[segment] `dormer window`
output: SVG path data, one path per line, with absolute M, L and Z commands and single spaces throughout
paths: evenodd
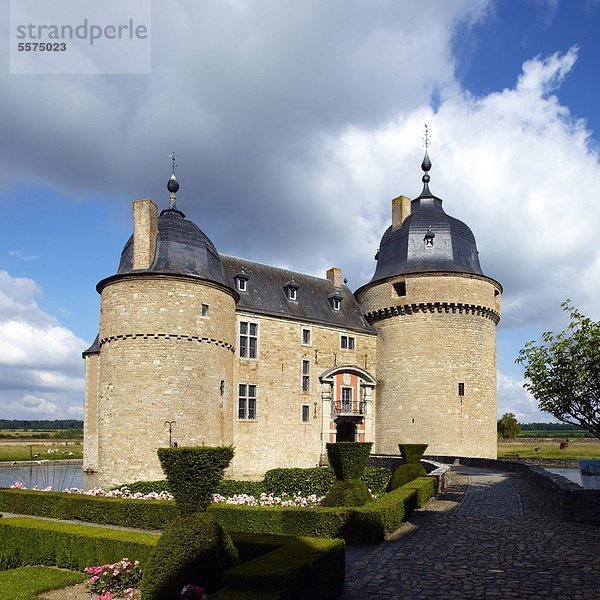
M 342 296 L 338 293 L 340 292 L 335 292 L 335 293 L 328 296 L 328 300 L 332 309 L 335 311 L 340 311 L 341 309 Z
M 247 284 L 249 277 L 247 273 L 243 270 L 236 275 L 234 279 L 237 291 L 243 292 L 247 292 Z
M 432 232 L 430 227 L 428 227 L 427 231 L 424 237 L 425 248 L 426 247 L 433 247 L 433 244 L 435 235 L 433 231 Z
M 284 290 L 289 301 L 296 302 L 298 301 L 298 292 L 299 286 L 293 279 L 284 285 Z

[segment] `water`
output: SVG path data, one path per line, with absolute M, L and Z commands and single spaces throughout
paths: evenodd
M 581 486 L 582 482 L 581 475 L 579 469 L 565 468 L 550 468 L 544 467 L 545 470 L 551 473 L 555 474 L 560 475 L 576 483 Z
M 24 483 L 28 489 L 36 485 L 40 488 L 51 486 L 53 491 L 61 491 L 67 488 L 74 487 L 83 488 L 83 478 L 82 463 L 57 464 L 52 461 L 43 463 L 21 464 L 12 466 L 0 463 L 0 487 L 9 487 L 17 481 Z

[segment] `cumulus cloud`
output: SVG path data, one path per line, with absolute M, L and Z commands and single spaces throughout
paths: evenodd
M 498 418 L 508 412 L 514 413 L 518 421 L 522 423 L 545 422 L 557 422 L 556 418 L 549 414 L 539 410 L 537 402 L 533 397 L 523 386 L 524 380 L 507 375 L 499 371 L 497 378 L 498 406 Z
M 0 406 L 4 414 L 9 414 L 16 418 L 23 414 L 36 412 L 46 415 L 64 415 L 70 405 L 77 406 L 83 399 L 83 369 L 81 354 L 87 345 L 70 330 L 60 325 L 55 318 L 40 309 L 35 299 L 40 290 L 32 279 L 13 277 L 5 271 L 0 271 Z

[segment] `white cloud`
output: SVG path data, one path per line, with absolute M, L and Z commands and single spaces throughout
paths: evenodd
M 518 421 L 522 423 L 545 422 L 557 422 L 556 418 L 549 414 L 539 410 L 537 402 L 533 397 L 523 386 L 524 380 L 509 376 L 499 372 L 497 378 L 498 406 L 498 419 L 504 414 L 509 412 L 515 414 Z
M 24 252 L 21 250 L 13 250 L 9 251 L 9 257 L 17 258 L 23 261 L 27 262 L 37 260 L 41 257 L 40 256 L 34 255 L 29 255 Z
M 26 394 L 17 402 L 13 404 L 13 408 L 21 412 L 39 415 L 44 417 L 57 415 L 59 411 L 57 404 L 54 402 L 50 401 L 43 397 Z
M 38 412 L 42 415 L 62 415 L 83 396 L 83 362 L 80 354 L 88 345 L 68 329 L 60 325 L 55 318 L 40 309 L 35 299 L 40 290 L 33 280 L 13 277 L 5 271 L 0 271 L 0 408 L 15 418 L 22 414 Z

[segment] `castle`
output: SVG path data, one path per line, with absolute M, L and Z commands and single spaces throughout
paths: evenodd
M 428 454 L 496 457 L 496 326 L 500 317 L 501 285 L 481 271 L 474 235 L 464 223 L 446 214 L 439 199 L 429 189 L 431 163 L 426 151 L 422 166 L 423 192 L 412 201 L 403 195 L 392 200 L 392 222 L 381 238 L 374 277 L 353 294 L 343 281 L 340 269 L 331 267 L 324 279 L 221 254 L 207 236 L 176 207 L 179 185 L 173 173 L 168 183 L 171 206 L 159 213 L 151 199 L 133 202 L 134 233 L 123 249 L 117 273 L 97 283 L 101 299 L 99 336 L 85 353 L 85 403 L 84 470 L 96 473 L 100 485 L 164 478 L 156 455 L 158 446 L 235 445 L 235 456 L 227 477 L 258 480 L 270 467 L 311 467 L 323 463 L 327 441 L 372 441 L 375 454 L 398 454 L 398 443 L 429 443 Z

